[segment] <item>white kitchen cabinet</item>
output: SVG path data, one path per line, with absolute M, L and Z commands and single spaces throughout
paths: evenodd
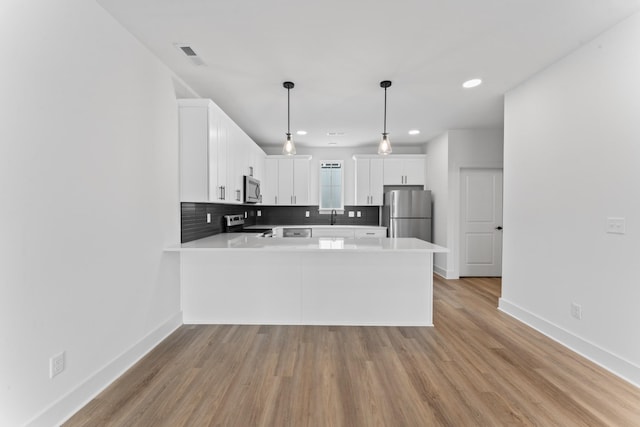
M 265 177 L 265 158 L 266 156 L 263 150 L 257 145 L 253 145 L 250 156 L 250 161 L 248 166 L 248 170 L 246 175 L 252 176 L 260 181 L 264 181 Z
M 342 237 L 347 238 L 354 238 L 354 230 L 351 228 L 327 228 L 321 227 L 323 228 L 312 228 L 312 237 L 327 237 L 338 238 Z
M 382 237 L 387 238 L 387 232 L 386 228 L 376 227 L 374 228 L 360 228 L 354 229 L 354 237 L 357 238 L 378 237 Z
M 355 155 L 353 158 L 355 162 L 356 177 L 355 192 L 356 205 L 382 205 L 383 201 L 383 187 L 384 179 L 383 159 L 378 156 L 374 157 L 364 156 L 359 156 Z
M 279 159 L 267 156 L 264 161 L 264 178 L 261 183 L 262 203 L 266 205 L 277 205 L 278 189 L 278 165 Z
M 426 165 L 426 159 L 425 155 L 394 155 L 396 156 L 384 158 L 383 162 L 384 178 L 384 185 L 425 185 Z
M 243 176 L 248 174 L 248 155 L 249 143 L 248 136 L 233 122 L 229 119 L 226 123 L 229 134 L 228 141 L 228 151 L 227 164 L 229 169 L 227 175 L 228 179 L 227 186 L 228 187 L 227 202 L 239 204 L 244 202 L 243 185 Z
M 294 158 L 293 161 L 294 165 L 293 176 L 293 183 L 294 187 L 293 198 L 293 204 L 298 205 L 305 205 L 309 204 L 310 185 L 309 183 L 310 161 L 310 157 L 303 158 Z
M 264 158 L 264 153 L 243 130 L 225 114 L 215 103 L 207 99 L 182 99 L 178 101 L 180 130 L 180 201 L 231 203 L 239 204 L 244 202 L 243 187 L 243 175 L 249 175 L 250 152 L 258 150 Z M 260 160 L 261 156 L 256 156 Z
M 288 205 L 305 205 L 309 204 L 309 173 L 311 156 L 267 156 L 265 163 L 265 182 L 262 187 L 263 193 L 263 204 Z
M 218 189 L 226 183 L 226 169 L 224 163 L 220 165 L 218 159 L 222 156 L 226 156 L 226 138 L 224 132 L 220 133 L 219 124 L 220 117 L 223 113 L 212 101 L 205 99 L 178 100 L 179 110 L 180 164 L 180 201 L 201 202 L 217 201 L 222 192 L 217 193 Z

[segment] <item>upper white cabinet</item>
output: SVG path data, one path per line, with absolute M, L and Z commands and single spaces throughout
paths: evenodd
M 395 155 L 392 157 L 387 157 L 383 159 L 384 171 L 384 185 L 425 185 L 426 165 L 426 155 Z
M 251 166 L 261 170 L 265 154 L 218 106 L 208 99 L 183 99 L 178 101 L 180 129 L 180 201 L 200 202 L 243 203 L 244 199 L 243 188 L 243 176 L 250 174 Z
M 263 200 L 263 204 L 284 205 L 309 205 L 309 182 L 310 162 L 311 156 L 267 156 L 265 163 L 265 178 L 262 188 Z
M 383 159 L 378 156 L 354 155 L 353 158 L 355 162 L 355 200 L 356 205 L 383 205 L 383 186 L 384 182 L 383 175 L 384 171 L 383 166 Z

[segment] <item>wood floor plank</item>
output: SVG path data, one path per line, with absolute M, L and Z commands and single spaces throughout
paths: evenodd
M 184 325 L 65 423 L 66 427 L 93 426 L 497 426 L 640 426 L 640 390 L 498 310 L 500 278 L 469 278 L 446 281 L 434 275 L 434 327 L 388 327 Z

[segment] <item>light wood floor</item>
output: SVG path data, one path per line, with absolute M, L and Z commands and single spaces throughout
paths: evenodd
M 445 281 L 435 276 L 434 281 L 434 328 L 385 327 L 247 326 L 183 326 L 67 422 L 65 426 L 381 426 L 492 426 L 515 425 L 560 426 L 640 426 L 640 389 L 632 386 L 497 310 L 501 280 L 493 278 Z

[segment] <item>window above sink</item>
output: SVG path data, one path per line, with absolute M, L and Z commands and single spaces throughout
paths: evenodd
M 339 213 L 344 213 L 344 166 L 342 160 L 321 160 L 319 170 L 319 212 L 328 214 L 335 210 Z

